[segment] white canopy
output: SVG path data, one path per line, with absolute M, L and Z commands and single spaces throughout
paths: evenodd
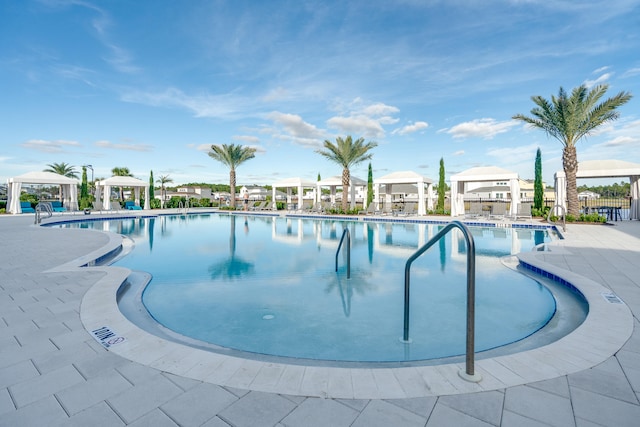
M 428 178 L 411 171 L 398 171 L 373 180 L 376 206 L 379 210 L 379 204 L 380 186 L 385 185 L 385 203 L 391 203 L 392 186 L 395 184 L 416 184 L 418 189 L 418 215 L 426 215 L 426 209 L 433 210 L 432 180 Z M 425 184 L 427 187 L 426 198 L 427 202 L 425 207 Z
M 141 187 L 145 189 L 144 200 L 144 209 L 150 209 L 149 188 L 149 183 L 133 177 L 123 176 L 115 176 L 95 183 L 96 187 L 96 199 L 98 202 L 101 198 L 102 193 L 103 195 L 103 206 L 106 211 L 111 208 L 110 196 L 112 187 L 130 187 L 134 189 L 135 198 L 134 196 L 136 205 L 139 206 L 140 192 Z
M 576 178 L 606 178 L 629 177 L 631 185 L 631 194 L 630 219 L 640 219 L 640 164 L 619 160 L 589 160 L 579 162 Z M 564 171 L 559 171 L 554 174 L 555 182 L 555 190 L 556 204 L 563 206 L 566 210 L 566 176 Z
M 474 182 L 482 182 L 509 181 L 510 185 L 511 199 L 511 205 L 510 210 L 511 214 L 516 214 L 520 200 L 520 191 L 518 174 L 498 167 L 475 167 L 451 176 L 451 216 L 455 217 L 464 214 L 464 201 L 465 183 Z
M 321 187 L 330 187 L 331 193 L 331 202 L 335 203 L 336 186 L 342 187 L 342 175 L 338 176 L 334 176 L 317 181 L 317 201 L 320 201 L 321 193 Z M 355 208 L 356 204 L 355 191 L 356 187 L 361 186 L 365 188 L 364 196 L 365 204 L 367 197 L 367 182 L 359 178 L 350 175 L 350 182 L 348 192 L 343 187 L 343 197 L 345 197 L 348 193 L 350 201 L 350 205 L 351 209 Z
M 9 210 L 10 213 L 18 214 L 22 213 L 20 202 L 20 196 L 22 184 L 40 184 L 59 185 L 62 190 L 64 206 L 70 211 L 74 211 L 78 209 L 77 196 L 77 187 L 79 184 L 79 180 L 51 172 L 31 172 L 11 178 L 8 181 L 8 189 L 7 193 Z
M 287 178 L 276 182 L 272 184 L 272 196 L 273 210 L 276 210 L 276 188 L 287 188 L 287 202 L 289 205 L 292 201 L 292 195 L 291 188 L 298 188 L 298 208 L 302 207 L 302 203 L 303 189 L 308 188 L 316 189 L 316 181 L 305 180 L 296 176 L 291 178 Z

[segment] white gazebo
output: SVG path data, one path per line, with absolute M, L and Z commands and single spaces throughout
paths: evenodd
M 520 202 L 520 187 L 518 174 L 498 167 L 475 167 L 451 176 L 451 216 L 453 217 L 465 214 L 464 201 L 465 186 L 467 183 L 486 182 L 494 182 L 505 181 L 509 182 L 511 197 L 510 213 L 514 216 L 517 212 L 518 206 Z
M 78 210 L 77 193 L 77 186 L 81 183 L 77 179 L 68 177 L 52 172 L 30 172 L 16 177 L 9 178 L 7 192 L 9 212 L 14 214 L 18 214 L 22 213 L 20 201 L 21 188 L 23 184 L 39 184 L 58 185 L 62 188 L 63 204 L 69 211 L 74 211 Z
M 287 178 L 276 182 L 272 184 L 272 196 L 273 210 L 276 210 L 276 188 L 285 188 L 287 191 L 287 204 L 292 204 L 292 188 L 297 188 L 298 200 L 298 208 L 302 208 L 302 203 L 303 191 L 306 187 L 315 190 L 317 182 L 303 179 L 298 177 L 294 177 L 292 178 Z
M 629 178 L 631 186 L 631 202 L 630 206 L 629 219 L 640 219 L 640 164 L 619 160 L 589 160 L 579 162 L 578 169 L 576 176 L 577 179 L 588 178 L 612 178 L 625 177 Z M 554 174 L 555 182 L 555 204 L 562 206 L 566 211 L 566 176 L 564 171 L 559 171 Z
M 133 177 L 123 176 L 114 176 L 104 180 L 96 182 L 96 200 L 99 201 L 103 198 L 103 206 L 105 210 L 111 209 L 111 203 L 110 196 L 112 187 L 130 187 L 134 189 L 134 197 L 136 205 L 139 206 L 140 192 L 141 188 L 145 188 L 144 197 L 144 205 L 143 209 L 150 209 L 149 190 L 149 183 Z
M 428 178 L 411 171 L 399 171 L 374 179 L 374 189 L 376 208 L 379 209 L 380 188 L 381 184 L 385 186 L 385 203 L 391 203 L 392 193 L 392 186 L 395 184 L 416 184 L 418 192 L 418 215 L 426 215 L 428 209 L 433 209 L 433 194 L 432 187 L 433 181 Z M 426 195 L 425 192 L 425 185 L 426 187 Z
M 366 203 L 367 195 L 367 182 L 359 178 L 350 175 L 350 181 L 348 190 L 343 188 L 342 197 L 346 197 L 348 194 L 351 209 L 354 209 L 356 205 L 356 187 L 364 187 L 364 203 Z M 317 188 L 317 201 L 320 202 L 321 194 L 321 187 L 329 187 L 330 189 L 331 203 L 335 203 L 336 189 L 338 186 L 342 187 L 342 175 L 338 176 L 333 176 L 316 182 Z

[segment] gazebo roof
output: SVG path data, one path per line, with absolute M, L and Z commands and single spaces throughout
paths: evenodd
M 585 161 L 579 161 L 578 170 L 576 174 L 576 178 L 627 177 L 635 175 L 640 175 L 640 164 L 630 162 L 621 160 L 589 160 Z
M 38 171 L 40 172 L 31 172 L 20 175 L 9 179 L 9 182 L 16 182 L 27 184 L 79 184 L 79 180 L 74 178 L 67 177 L 56 173 L 50 172 Z
M 290 178 L 283 179 L 272 184 L 272 187 L 276 188 L 297 187 L 316 187 L 317 182 L 303 179 L 299 177 L 294 177 Z
M 419 174 L 412 171 L 398 171 L 383 176 L 374 180 L 374 184 L 396 184 L 419 183 L 421 182 L 429 184 L 434 183 L 431 179 L 423 176 Z
M 518 179 L 518 174 L 514 172 L 501 168 L 493 166 L 489 167 L 477 167 L 471 168 L 457 174 L 451 176 L 451 181 L 462 181 L 471 182 L 488 181 Z
M 338 176 L 334 176 L 320 180 L 316 184 L 323 186 L 342 186 L 342 175 Z M 366 185 L 367 182 L 359 178 L 350 175 L 351 185 Z
M 98 184 L 102 186 L 113 186 L 118 187 L 122 186 L 129 187 L 144 187 L 149 186 L 149 183 L 144 181 L 137 178 L 125 176 L 113 176 L 106 179 L 98 182 Z

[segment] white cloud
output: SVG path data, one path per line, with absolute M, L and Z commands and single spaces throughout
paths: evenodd
M 533 159 L 535 159 L 536 151 L 540 145 L 537 144 L 531 144 L 526 146 L 514 147 L 496 148 L 488 150 L 486 154 L 499 159 L 503 164 L 507 159 L 509 164 L 513 164 L 521 162 L 531 161 L 533 165 Z
M 510 128 L 517 125 L 517 121 L 510 121 L 498 122 L 494 119 L 490 118 L 484 118 L 482 119 L 476 119 L 472 121 L 458 124 L 449 129 L 444 129 L 440 131 L 450 134 L 456 139 L 465 138 L 474 138 L 479 137 L 485 139 L 491 139 L 498 134 L 506 132 Z
M 636 145 L 640 142 L 640 138 L 636 138 L 629 136 L 619 136 L 612 139 L 601 144 L 604 147 L 627 147 Z
M 242 135 L 231 136 L 233 140 L 240 141 L 251 144 L 257 144 L 261 141 L 260 140 L 259 138 L 255 136 L 243 135 Z
M 614 74 L 610 73 L 606 73 L 601 75 L 601 76 L 594 80 L 586 80 L 582 83 L 588 88 L 590 88 L 599 84 L 602 84 L 611 78 L 610 77 Z
M 413 133 L 424 129 L 428 128 L 428 123 L 423 121 L 419 121 L 414 123 L 395 130 L 391 133 L 402 135 Z
M 455 152 L 454 151 L 453 156 L 461 156 L 465 154 L 465 151 L 463 150 L 459 150 Z
M 48 153 L 62 153 L 67 151 L 66 148 L 73 147 L 79 147 L 82 145 L 75 141 L 56 140 L 56 141 L 41 140 L 37 140 L 28 140 L 21 144 L 25 148 L 43 152 Z
M 286 132 L 295 138 L 314 139 L 318 139 L 322 138 L 324 133 L 315 126 L 306 122 L 298 115 L 278 112 L 273 112 L 267 115 L 267 118 L 284 128 Z
M 350 104 L 344 114 L 333 117 L 327 120 L 327 125 L 331 128 L 336 129 L 341 133 L 346 133 L 351 134 L 356 138 L 362 136 L 370 138 L 384 138 L 385 132 L 383 125 L 389 125 L 397 123 L 400 120 L 390 115 L 400 111 L 397 107 L 387 105 L 382 103 L 366 104 L 360 98 L 356 98 Z
M 215 95 L 203 94 L 191 96 L 176 88 L 169 88 L 162 92 L 151 92 L 133 91 L 122 94 L 121 97 L 122 101 L 161 107 L 175 108 L 176 107 L 185 109 L 191 111 L 196 117 L 201 118 L 207 117 L 212 118 L 224 118 L 231 117 L 250 105 L 254 105 L 255 103 L 246 104 L 245 100 L 234 95 Z
M 148 152 L 153 150 L 152 146 L 147 144 L 115 144 L 105 140 L 100 140 L 102 141 L 97 141 L 93 144 L 97 147 L 109 149 L 131 151 Z

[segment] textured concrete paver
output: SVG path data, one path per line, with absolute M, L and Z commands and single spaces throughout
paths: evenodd
M 199 425 L 213 427 L 268 425 L 291 426 L 299 425 L 408 426 L 462 425 L 541 426 L 636 426 L 640 417 L 640 338 L 638 318 L 640 305 L 640 222 L 623 222 L 614 227 L 570 226 L 565 240 L 557 245 L 569 252 L 564 256 L 541 254 L 545 261 L 566 270 L 584 274 L 610 288 L 630 307 L 635 318 L 635 333 L 618 353 L 591 369 L 522 386 L 483 392 L 450 396 L 390 400 L 350 399 L 323 399 L 255 392 L 236 387 L 222 387 L 167 373 L 125 359 L 105 350 L 84 330 L 79 317 L 82 296 L 106 273 L 96 270 L 48 271 L 101 248 L 110 241 L 104 234 L 85 230 L 44 229 L 32 226 L 33 216 L 0 216 L 0 233 L 6 248 L 0 268 L 0 426 L 117 426 L 121 425 L 150 426 Z M 322 384 L 313 384 L 314 370 L 296 366 L 285 369 L 264 369 L 246 377 L 249 371 L 233 372 L 239 384 L 248 380 L 267 387 L 278 381 L 289 385 L 292 392 L 302 387 L 341 390 L 349 394 L 349 386 L 342 377 L 318 377 Z M 385 371 L 362 370 L 362 375 L 350 376 L 355 387 L 399 387 L 397 380 Z

